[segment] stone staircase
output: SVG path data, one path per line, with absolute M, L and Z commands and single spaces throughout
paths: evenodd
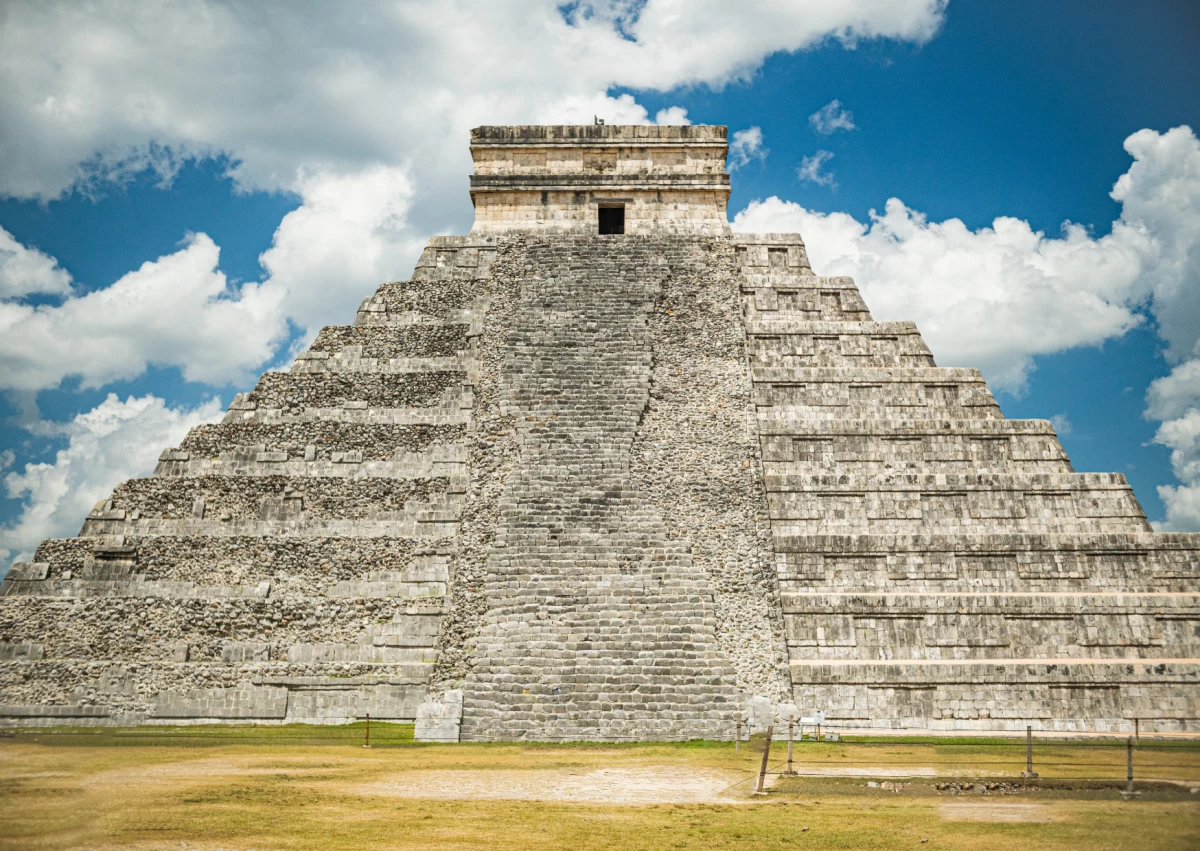
M 716 602 L 707 574 L 693 563 L 689 542 L 673 535 L 669 521 L 638 486 L 631 471 L 632 450 L 650 402 L 655 348 L 649 320 L 664 293 L 664 280 L 679 273 L 684 245 L 671 240 L 622 237 L 557 237 L 527 248 L 526 270 L 506 342 L 501 381 L 501 408 L 516 421 L 521 458 L 500 499 L 498 528 L 486 573 L 487 616 L 477 640 L 474 663 L 464 683 L 463 740 L 590 740 L 728 738 L 740 700 L 734 663 L 717 642 Z

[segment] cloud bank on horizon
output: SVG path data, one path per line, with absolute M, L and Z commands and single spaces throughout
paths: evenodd
M 112 0 L 86 7 L 64 2 L 11 4 L 0 27 L 1 196 L 51 201 L 72 192 L 98 192 L 150 168 L 167 188 L 183 162 L 226 156 L 239 191 L 294 192 L 302 204 L 283 218 L 261 259 L 262 280 L 237 284 L 220 272 L 220 247 L 205 233 L 181 234 L 180 250 L 146 262 L 103 289 L 81 292 L 53 258 L 0 232 L 0 390 L 31 394 L 77 377 L 86 388 L 137 376 L 153 365 L 177 367 L 185 378 L 219 387 L 244 380 L 283 355 L 293 335 L 311 335 L 331 316 L 345 315 L 394 270 L 411 268 L 428 236 L 467 228 L 471 211 L 460 178 L 470 170 L 466 131 L 481 123 L 588 123 L 598 114 L 611 123 L 687 123 L 686 110 L 674 105 L 651 115 L 631 94 L 610 95 L 614 88 L 668 92 L 683 86 L 721 87 L 750 79 L 770 55 L 887 38 L 920 46 L 937 36 L 945 15 L 945 0 L 806 0 L 789 4 L 745 1 L 734 16 L 717 0 L 665 0 L 562 3 L 538 0 L 483 4 L 437 0 L 360 3 L 351 9 L 308 3 L 243 4 L 198 0 L 165 6 Z M 916 319 L 940 362 L 978 365 L 1000 386 L 1019 390 L 1036 356 L 1117 336 L 1152 315 L 1176 367 L 1149 392 L 1147 415 L 1163 422 L 1157 439 L 1170 448 L 1179 486 L 1163 486 L 1168 527 L 1200 529 L 1200 413 L 1196 238 L 1182 223 L 1200 210 L 1200 153 L 1194 133 L 1182 128 L 1136 132 L 1125 144 L 1135 162 L 1112 190 L 1123 211 L 1111 234 L 1096 239 L 1077 225 L 1050 239 L 1017 218 L 997 218 L 992 227 L 972 232 L 955 219 L 934 224 L 896 198 L 866 224 L 844 213 L 818 213 L 775 197 L 756 201 L 734 219 L 736 229 L 801 231 L 820 272 L 857 277 L 878 317 Z M 99 493 L 154 464 L 120 435 L 169 446 L 194 424 L 220 415 L 216 399 L 192 409 L 168 407 L 161 398 L 110 399 L 67 424 L 41 424 L 69 440 L 52 464 L 30 465 L 5 477 L 9 496 L 27 501 L 19 521 L 0 530 L 0 555 L 28 552 L 45 536 L 74 533 L 80 494 Z M 733 133 L 731 167 L 768 156 L 762 131 L 754 126 Z M 856 119 L 837 99 L 809 118 L 816 133 L 854 130 Z M 809 178 L 833 182 L 824 157 Z

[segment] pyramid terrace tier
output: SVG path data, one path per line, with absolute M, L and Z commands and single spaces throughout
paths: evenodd
M 1187 658 L 1133 659 L 1087 659 L 1031 658 L 1000 660 L 910 660 L 826 662 L 794 661 L 790 666 L 796 702 L 802 707 L 822 707 L 827 725 L 849 730 L 1024 731 L 1027 725 L 1044 732 L 1133 733 L 1136 724 L 1141 733 L 1200 732 L 1200 660 Z
M 325 326 L 307 350 L 308 358 L 321 354 L 330 361 L 362 359 L 372 359 L 384 361 L 388 359 L 428 359 L 451 358 L 466 350 L 472 337 L 472 324 L 461 322 L 426 323 L 397 326 Z
M 195 564 L 171 565 L 170 575 L 191 575 L 192 579 L 156 579 L 136 570 L 130 563 L 115 564 L 113 560 L 104 559 L 87 563 L 77 572 L 72 570 L 60 571 L 60 578 L 49 578 L 49 565 L 45 563 L 21 563 L 16 577 L 5 579 L 4 591 L 14 598 L 27 597 L 70 599 L 126 598 L 203 599 L 257 598 L 289 596 L 344 598 L 390 598 L 421 599 L 445 596 L 449 578 L 446 561 L 418 561 L 403 570 L 363 570 L 354 579 L 332 580 L 327 576 L 271 574 L 271 578 L 256 580 L 255 571 L 241 572 L 236 578 L 223 580 L 204 569 L 197 570 Z M 48 574 L 38 580 L 37 573 Z
M 196 723 L 351 723 L 368 713 L 377 720 L 412 721 L 427 692 L 430 662 L 382 664 L 349 661 L 324 664 L 277 662 L 204 663 L 140 662 L 127 665 L 117 661 L 43 660 L 30 662 L 0 662 L 0 682 L 7 702 L 0 705 L 0 724 L 7 726 L 88 726 Z
M 4 595 L 56 595 L 38 588 L 45 583 L 76 583 L 125 581 L 131 583 L 181 583 L 204 588 L 237 587 L 264 593 L 264 584 L 280 593 L 294 589 L 311 596 L 398 596 L 406 586 L 429 586 L 447 583 L 454 546 L 453 538 L 311 537 L 115 535 L 47 540 L 38 547 L 33 561 L 15 564 L 2 586 Z
M 764 421 L 774 419 L 884 419 L 913 418 L 977 419 L 1002 417 L 999 407 L 979 372 L 973 369 L 953 368 L 815 368 L 754 366 L 753 371 L 754 397 L 764 429 L 778 431 Z
M 434 237 L 430 241 L 418 261 L 412 280 L 386 283 L 360 305 L 354 322 L 355 326 L 410 325 L 477 322 L 486 308 L 486 291 L 483 285 L 490 273 L 497 251 L 496 238 Z
M 137 513 L 162 519 L 203 518 L 209 514 L 229 515 L 228 519 L 270 518 L 285 509 L 314 518 L 347 519 L 386 519 L 419 505 L 448 504 L 449 480 L 443 477 L 413 478 L 369 478 L 261 476 L 202 476 L 198 477 L 159 477 L 129 480 L 116 488 L 100 514 L 109 515 L 123 512 L 126 520 L 135 520 L 130 515 Z M 100 519 L 123 519 L 107 516 Z
M 323 423 L 342 423 L 368 426 L 381 425 L 462 427 L 470 422 L 473 392 L 470 386 L 464 386 L 460 391 L 446 394 L 436 405 L 425 407 L 373 407 L 364 402 L 347 402 L 327 407 L 293 408 L 261 408 L 236 397 L 222 421 L 222 425 L 244 425 L 248 424 L 289 427 Z
M 771 318 L 748 321 L 745 327 L 755 365 L 767 367 L 935 367 L 933 356 L 912 322 L 846 322 L 810 321 L 785 318 Z
M 320 349 L 316 345 L 298 355 L 290 373 L 403 373 L 465 371 L 470 370 L 475 354 L 473 341 L 478 335 L 476 329 L 467 324 L 423 325 L 401 326 L 334 326 L 334 330 L 350 332 L 339 339 L 328 339 Z
M 797 276 L 813 276 L 805 245 L 798 234 L 755 234 L 739 233 L 734 236 L 735 260 L 739 270 L 743 275 L 766 274 Z
M 976 592 L 1019 593 L 1194 593 L 1200 586 L 1200 534 L 1111 533 L 1039 534 L 1025 533 L 952 535 L 927 531 L 913 535 L 820 535 L 790 534 L 777 527 L 774 533 L 776 567 L 782 592 L 899 594 Z
M 806 321 L 865 322 L 873 320 L 869 310 L 853 280 L 847 277 L 825 277 L 797 275 L 755 273 L 743 270 L 741 285 L 743 311 L 747 320 L 754 322 L 782 318 Z
M 869 534 L 915 534 L 929 528 L 974 532 L 1147 532 L 1151 529 L 1125 478 L 1119 474 L 1070 473 L 1026 475 L 998 474 L 957 475 L 953 474 L 824 475 L 818 476 L 791 475 L 768 476 L 765 480 L 775 534 L 831 534 L 858 532 Z
M 804 661 L 853 662 L 901 659 L 915 660 L 1046 659 L 1158 659 L 1165 655 L 1200 660 L 1200 594 L 1111 592 L 1047 593 L 951 592 L 939 593 L 831 594 L 799 590 L 783 592 L 782 601 L 789 654 L 793 664 Z
M 297 412 L 316 409 L 341 407 L 352 404 L 368 407 L 432 407 L 453 405 L 462 399 L 467 375 L 461 368 L 434 368 L 414 371 L 371 373 L 321 372 L 265 373 L 251 393 L 240 395 L 230 407 L 230 412 L 263 409 L 282 409 Z
M 250 461 L 268 464 L 307 462 L 356 463 L 402 460 L 418 463 L 438 464 L 459 458 L 466 435 L 466 423 L 444 424 L 355 423 L 332 420 L 269 422 L 238 422 L 202 425 L 193 428 L 176 450 L 164 450 L 155 475 L 185 475 L 199 463 L 213 461 Z
M 1049 421 L 992 419 L 970 420 L 929 419 L 789 420 L 767 418 L 761 423 L 760 434 L 764 472 L 770 478 L 837 471 L 849 474 L 932 471 L 949 473 L 996 472 L 1027 474 L 1072 472 L 1072 467 Z
M 386 478 L 407 479 L 454 478 L 458 480 L 450 489 L 460 493 L 466 486 L 466 449 L 462 446 L 439 446 L 422 453 L 413 453 L 376 447 L 376 454 L 384 453 L 389 457 L 381 459 L 366 459 L 362 449 L 343 450 L 327 445 L 323 447 L 322 458 L 317 459 L 316 444 L 306 444 L 294 455 L 285 450 L 268 449 L 264 443 L 226 450 L 216 459 L 192 458 L 188 451 L 167 450 L 161 456 L 154 475 L 170 477 L 233 476 L 282 476 L 292 478 Z
M 268 596 L 192 597 L 138 595 L 73 598 L 23 596 L 6 601 L 0 609 L 0 628 L 5 640 L 0 646 L 0 655 L 13 655 L 12 647 L 37 645 L 29 660 L 95 660 L 101 661 L 226 663 L 282 661 L 315 664 L 353 662 L 388 665 L 432 662 L 441 615 L 441 598 L 364 598 L 342 597 L 313 598 L 272 594 Z M 134 629 L 122 628 L 122 623 L 137 623 Z

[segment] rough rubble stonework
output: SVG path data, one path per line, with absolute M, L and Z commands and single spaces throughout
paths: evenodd
M 266 373 L 252 392 L 237 396 L 222 423 L 199 427 L 163 455 L 153 476 L 123 483 L 86 518 L 78 538 L 47 541 L 7 575 L 0 600 L 0 725 L 162 723 L 412 720 L 428 740 L 728 738 L 745 710 L 792 702 L 844 728 L 977 731 L 1184 731 L 1200 729 L 1200 535 L 1153 534 L 1123 476 L 1075 472 L 1048 422 L 1006 420 L 977 370 L 939 368 L 911 322 L 875 323 L 851 279 L 814 276 L 799 235 L 731 235 L 726 220 L 725 127 L 483 127 L 473 131 L 475 225 L 469 236 L 432 238 L 409 281 L 385 284 L 362 304 L 352 326 L 326 327 L 287 373 Z M 623 207 L 625 233 L 598 235 L 599 208 Z

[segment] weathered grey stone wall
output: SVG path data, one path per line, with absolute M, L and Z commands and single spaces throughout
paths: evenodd
M 748 244 L 742 260 L 744 308 L 752 354 L 761 443 L 795 700 L 803 710 L 823 710 L 827 725 L 882 729 L 1108 731 L 1196 730 L 1200 714 L 1200 536 L 1152 534 L 1124 476 L 1075 472 L 1047 422 L 1006 420 L 976 370 L 937 368 L 913 325 L 873 322 L 849 278 L 818 278 L 775 239 Z
M 432 677 L 431 692 L 435 696 L 456 688 L 469 671 L 488 606 L 485 590 L 489 554 L 493 551 L 499 520 L 501 499 L 509 479 L 518 468 L 520 454 L 515 416 L 501 409 L 502 376 L 507 340 L 518 317 L 520 284 L 528 274 L 525 238 L 519 235 L 501 240 L 494 239 L 494 257 L 488 261 L 486 276 L 476 281 L 480 298 L 474 320 L 479 330 L 476 365 L 471 377 L 473 405 L 470 431 L 466 437 L 469 486 L 463 496 L 462 511 L 446 615 L 438 647 L 438 661 Z M 449 253 L 454 246 L 444 239 L 440 269 L 454 268 L 457 252 Z

